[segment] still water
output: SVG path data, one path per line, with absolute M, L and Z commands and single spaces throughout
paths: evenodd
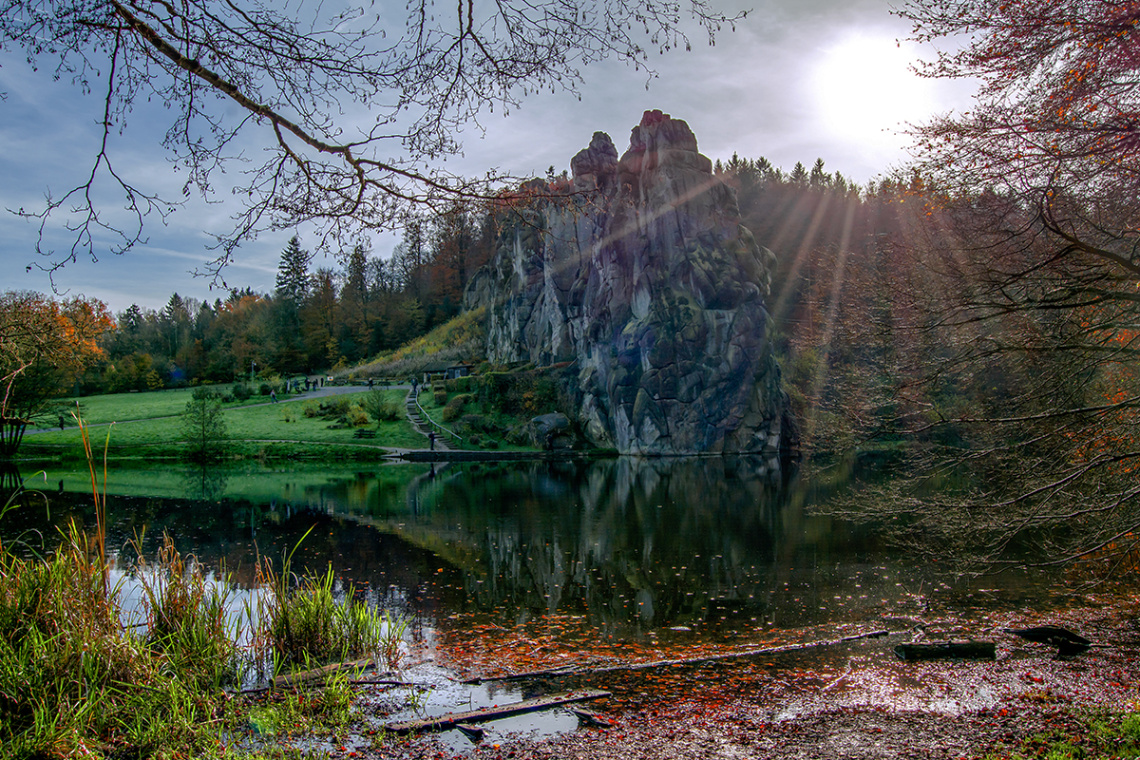
M 456 676 L 484 675 L 566 664 L 585 665 L 699 655 L 725 648 L 818 640 L 886 628 L 903 634 L 920 622 L 945 621 L 951 634 L 973 635 L 986 615 L 1050 605 L 1062 579 L 1016 572 L 982 579 L 955 579 L 936 564 L 885 543 L 876 525 L 857 525 L 821 514 L 817 507 L 859 485 L 845 472 L 782 478 L 751 458 L 644 460 L 623 458 L 601 461 L 471 463 L 209 468 L 114 466 L 107 476 L 108 547 L 128 624 L 139 614 L 139 588 L 133 577 L 137 554 L 153 558 L 167 533 L 182 553 L 192 553 L 213 577 L 228 579 L 235 618 L 251 600 L 258 556 L 280 562 L 290 554 L 293 572 L 323 573 L 331 564 L 340 587 L 408 620 L 407 660 L 421 663 L 412 678 L 421 685 L 404 696 L 414 711 L 371 709 L 373 724 L 510 702 L 543 693 L 513 682 L 463 686 Z M 56 544 L 59 530 L 73 522 L 88 531 L 95 525 L 88 471 L 49 465 L 34 475 L 24 466 L 26 484 L 45 493 L 0 518 L 0 539 L 9 547 L 29 552 Z M 669 694 L 769 692 L 784 679 L 763 668 L 829 667 L 843 674 L 860 655 L 825 647 L 783 663 L 691 672 L 625 685 L 625 699 Z M 565 710 L 497 721 L 495 731 L 542 735 L 573 730 L 578 720 Z M 458 751 L 471 744 L 454 730 L 440 737 Z M 615 689 L 614 677 L 580 685 Z M 872 656 L 890 656 L 885 643 Z
M 853 484 L 848 477 L 780 478 L 751 458 L 646 460 L 625 458 L 601 461 L 422 464 L 208 468 L 169 465 L 148 468 L 115 465 L 107 480 L 108 546 L 120 568 L 128 568 L 138 550 L 152 556 L 165 533 L 212 571 L 224 568 L 237 588 L 251 588 L 257 555 L 279 560 L 293 549 L 293 570 L 321 572 L 331 564 L 340 580 L 379 605 L 409 617 L 417 634 L 430 639 L 451 620 L 508 627 L 557 616 L 578 620 L 601 639 L 633 641 L 684 631 L 728 639 L 745 638 L 752 632 L 882 621 L 929 612 L 932 604 L 962 608 L 1030 603 L 1048 591 L 1040 579 L 1016 574 L 981 581 L 955 580 L 933 564 L 899 552 L 882 541 L 873 525 L 859 526 L 819 514 L 812 508 Z M 41 488 L 50 498 L 50 511 L 35 501 L 0 520 L 0 535 L 10 547 L 14 539 L 52 544 L 56 530 L 73 520 L 89 528 L 93 523 L 89 473 L 49 464 L 41 474 L 23 473 L 28 486 Z

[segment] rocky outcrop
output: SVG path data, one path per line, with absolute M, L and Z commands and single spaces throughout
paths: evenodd
M 466 307 L 487 307 L 488 359 L 499 364 L 526 360 L 540 366 L 569 361 L 576 370 L 576 386 L 569 390 L 577 403 L 576 420 L 592 443 L 632 454 L 688 454 L 722 452 L 789 453 L 795 437 L 777 364 L 770 350 L 765 302 L 775 258 L 741 225 L 734 191 L 713 174 L 710 160 L 697 151 L 697 140 L 685 122 L 653 110 L 632 130 L 629 149 L 620 158 L 609 136 L 600 132 L 571 162 L 572 178 L 561 186 L 538 182 L 522 186 L 532 197 L 506 212 L 496 255 L 468 286 Z

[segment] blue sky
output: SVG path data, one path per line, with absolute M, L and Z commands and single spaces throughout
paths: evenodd
M 646 86 L 645 75 L 611 62 L 587 67 L 580 100 L 562 93 L 532 96 L 508 116 L 488 114 L 461 137 L 465 153 L 445 163 L 451 171 L 480 176 L 493 167 L 517 176 L 542 175 L 550 165 L 561 171 L 597 130 L 608 132 L 621 152 L 645 109 L 660 109 L 690 123 L 703 154 L 725 160 L 735 151 L 748 158 L 763 156 L 784 169 L 822 157 L 827 168 L 863 183 L 905 161 L 906 137 L 895 133 L 907 121 L 922 121 L 934 113 L 969 107 L 969 88 L 963 84 L 923 81 L 907 73 L 908 61 L 924 53 L 905 42 L 908 26 L 890 15 L 887 0 L 772 0 L 756 5 L 735 33 L 723 32 L 711 49 L 696 35 L 692 52 L 669 53 L 652 62 L 660 75 Z M 79 183 L 90 169 L 99 136 L 100 100 L 63 81 L 53 81 L 49 71 L 33 72 L 20 54 L 0 52 L 0 176 L 0 209 L 36 209 L 48 191 L 57 194 Z M 100 255 L 97 263 L 85 257 L 54 274 L 56 291 L 101 298 L 116 312 L 134 303 L 159 309 L 173 292 L 209 300 L 226 295 L 208 279 L 189 274 L 211 259 L 212 232 L 224 233 L 235 207 L 223 188 L 209 204 L 194 197 L 164 221 L 152 216 L 147 218 L 147 243 L 122 256 Z M 177 197 L 184 179 L 173 169 L 159 143 L 171 115 L 160 107 L 143 104 L 130 116 L 126 132 L 115 137 L 110 153 L 119 171 L 140 187 Z M 0 290 L 27 289 L 50 292 L 52 286 L 34 250 L 37 226 L 7 211 L 0 210 Z M 228 286 L 272 291 L 278 257 L 292 231 L 264 235 L 244 245 L 224 275 Z M 373 253 L 387 256 L 399 235 L 376 236 Z M 50 229 L 46 239 L 62 242 L 64 230 Z M 244 148 L 256 153 L 256 134 Z

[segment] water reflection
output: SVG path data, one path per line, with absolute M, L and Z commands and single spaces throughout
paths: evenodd
M 873 530 L 810 514 L 809 506 L 821 496 L 813 482 L 779 482 L 759 461 L 731 458 L 411 465 L 340 469 L 313 466 L 200 470 L 196 468 L 116 469 L 108 486 L 109 544 L 126 565 L 138 548 L 150 556 L 166 532 L 209 568 L 226 568 L 236 586 L 251 587 L 257 555 L 282 558 L 311 530 L 294 555 L 294 569 L 321 571 L 331 562 L 343 584 L 351 583 L 376 603 L 411 616 L 423 633 L 451 615 L 478 613 L 507 626 L 556 614 L 580 616 L 607 637 L 634 638 L 665 628 L 697 628 L 724 633 L 870 620 L 924 610 L 931 597 L 952 588 L 936 569 L 880 546 Z M 49 467 L 46 482 L 64 481 L 65 493 L 51 495 L 51 510 L 27 509 L 0 520 L 0 536 L 6 540 L 33 527 L 48 535 L 71 519 L 88 529 L 93 519 L 81 472 Z M 1006 599 L 1033 592 L 1024 579 L 1012 579 L 1000 590 Z

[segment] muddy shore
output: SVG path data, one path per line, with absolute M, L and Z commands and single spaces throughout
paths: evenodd
M 984 628 L 970 632 L 998 641 L 996 661 L 902 662 L 891 651 L 901 634 L 816 651 L 755 660 L 680 668 L 594 683 L 583 681 L 541 685 L 546 690 L 587 685 L 611 689 L 613 696 L 590 707 L 613 724 L 608 728 L 582 727 L 557 735 L 538 738 L 516 733 L 497 733 L 492 723 L 482 741 L 457 747 L 438 736 L 365 741 L 359 737 L 334 750 L 333 756 L 369 758 L 558 758 L 568 760 L 673 760 L 679 758 L 848 758 L 857 759 L 1006 757 L 1011 751 L 1026 752 L 1026 740 L 1047 731 L 1071 733 L 1079 744 L 1083 724 L 1077 719 L 1091 710 L 1131 711 L 1140 697 L 1140 606 L 1131 597 L 1103 602 L 1087 597 L 1087 604 L 1041 618 L 1019 610 L 991 617 Z M 1021 640 L 1003 632 L 1005 627 L 1047 623 L 1079 630 L 1100 645 L 1079 656 L 1060 660 L 1051 647 Z M 931 624 L 906 632 L 906 640 L 963 632 L 950 623 L 944 631 Z

